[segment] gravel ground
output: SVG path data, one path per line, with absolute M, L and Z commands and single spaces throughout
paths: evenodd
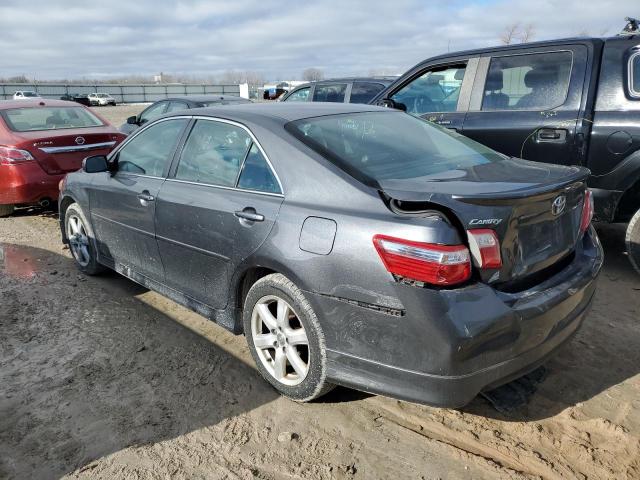
M 528 403 L 507 415 L 499 413 L 480 396 L 462 410 L 432 408 L 338 388 L 321 401 L 303 405 L 282 398 L 258 376 L 243 337 L 237 336 L 114 273 L 89 278 L 78 273 L 68 251 L 61 245 L 56 215 L 25 209 L 0 222 L 0 479 L 53 478 L 155 479 L 160 478 L 358 479 L 507 478 L 640 478 L 640 280 L 624 257 L 623 228 L 619 224 L 598 227 L 607 254 L 593 310 L 582 329 L 568 347 L 548 363 L 549 374 Z
M 128 117 L 138 114 L 147 107 L 151 103 L 137 103 L 133 104 L 124 104 L 113 106 L 91 107 L 98 114 L 105 118 L 117 128 L 124 123 Z

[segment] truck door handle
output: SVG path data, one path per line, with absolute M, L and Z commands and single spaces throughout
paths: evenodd
M 566 141 L 567 130 L 563 129 L 544 128 L 540 128 L 537 132 L 536 136 L 536 140 L 540 142 L 553 142 L 560 143 Z
M 257 213 L 253 207 L 245 207 L 243 210 L 234 212 L 234 215 L 240 219 L 248 220 L 254 222 L 261 222 L 265 219 L 264 215 Z
M 146 206 L 147 206 L 148 202 L 152 202 L 156 199 L 155 198 L 154 196 L 150 194 L 148 190 L 144 190 L 144 191 L 137 195 L 137 197 L 140 201 L 141 205 Z

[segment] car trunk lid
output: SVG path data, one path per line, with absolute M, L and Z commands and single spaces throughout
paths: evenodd
M 81 168 L 82 160 L 89 155 L 106 154 L 112 150 L 114 146 L 122 140 L 123 136 L 115 132 L 106 131 L 105 127 L 85 128 L 80 134 L 76 129 L 73 133 L 63 130 L 21 132 L 17 135 L 21 144 L 27 148 L 38 162 L 45 172 L 49 174 L 59 174 L 74 171 Z
M 400 211 L 420 210 L 427 204 L 439 206 L 451 212 L 464 230 L 487 228 L 494 230 L 499 238 L 501 247 L 502 265 L 500 269 L 478 271 L 482 280 L 497 285 L 510 286 L 572 254 L 580 234 L 580 223 L 588 170 L 580 167 L 562 167 L 517 159 L 506 159 L 463 169 L 446 171 L 420 178 L 385 180 L 379 182 L 384 195 L 392 200 Z

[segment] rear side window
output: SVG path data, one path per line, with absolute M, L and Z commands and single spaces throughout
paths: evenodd
M 631 55 L 629 62 L 629 92 L 633 98 L 640 98 L 640 51 Z
M 367 103 L 384 88 L 384 85 L 378 83 L 360 82 L 354 82 L 351 92 L 350 99 L 350 103 L 354 103 L 365 104 Z
M 482 106 L 482 110 L 545 110 L 557 107 L 563 104 L 567 96 L 572 64 L 572 53 L 566 51 L 492 58 L 490 64 L 485 85 Z
M 188 121 L 187 119 L 174 119 L 160 122 L 150 126 L 141 132 L 124 145 L 117 155 L 118 163 L 118 171 L 157 177 L 161 177 L 172 156 L 180 135 Z
M 251 138 L 245 130 L 237 126 L 221 122 L 205 120 L 197 121 L 188 138 L 182 153 L 175 177 L 182 180 L 221 186 L 234 187 L 238 178 L 241 166 L 251 145 Z
M 253 190 L 271 193 L 281 193 L 278 183 L 274 175 L 265 158 L 255 143 L 250 148 L 242 169 L 237 186 L 242 189 Z
M 408 113 L 419 115 L 434 112 L 451 112 L 456 110 L 461 87 L 466 67 L 462 65 L 448 67 L 444 69 L 432 70 L 426 72 L 403 87 L 391 97 L 396 102 L 405 105 Z
M 309 96 L 310 91 L 310 87 L 306 87 L 298 90 L 294 92 L 283 101 L 298 102 L 303 101 L 307 101 Z
M 285 128 L 305 144 L 365 184 L 377 187 L 383 184 L 392 186 L 394 180 L 419 179 L 429 180 L 430 176 L 444 172 L 451 172 L 450 178 L 463 175 L 459 170 L 505 159 L 502 155 L 461 135 L 436 126 L 420 118 L 400 112 L 373 112 L 333 115 L 311 118 L 288 123 Z
M 19 132 L 34 131 L 77 128 L 89 128 L 103 125 L 101 120 L 88 110 L 82 107 L 36 107 L 32 108 L 21 108 L 4 110 L 1 113 L 4 119 L 11 130 Z
M 314 90 L 313 101 L 316 102 L 331 102 L 340 103 L 344 102 L 344 100 L 347 84 L 324 84 L 320 85 L 316 85 Z

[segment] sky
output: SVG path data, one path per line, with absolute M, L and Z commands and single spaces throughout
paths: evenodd
M 260 0 L 112 0 L 106 1 L 0 0 L 0 77 L 22 75 L 39 80 L 73 78 L 104 79 L 129 75 L 153 75 L 160 72 L 194 76 L 216 76 L 230 70 L 258 71 L 268 80 L 291 80 L 300 78 L 305 67 L 321 68 L 327 77 L 376 73 L 401 73 L 420 61 L 436 54 L 500 44 L 500 37 L 506 26 L 516 23 L 534 26 L 534 41 L 588 34 L 593 36 L 612 35 L 623 29 L 625 16 L 640 16 L 640 2 L 636 0 L 439 0 L 318 0 L 305 2 Z

